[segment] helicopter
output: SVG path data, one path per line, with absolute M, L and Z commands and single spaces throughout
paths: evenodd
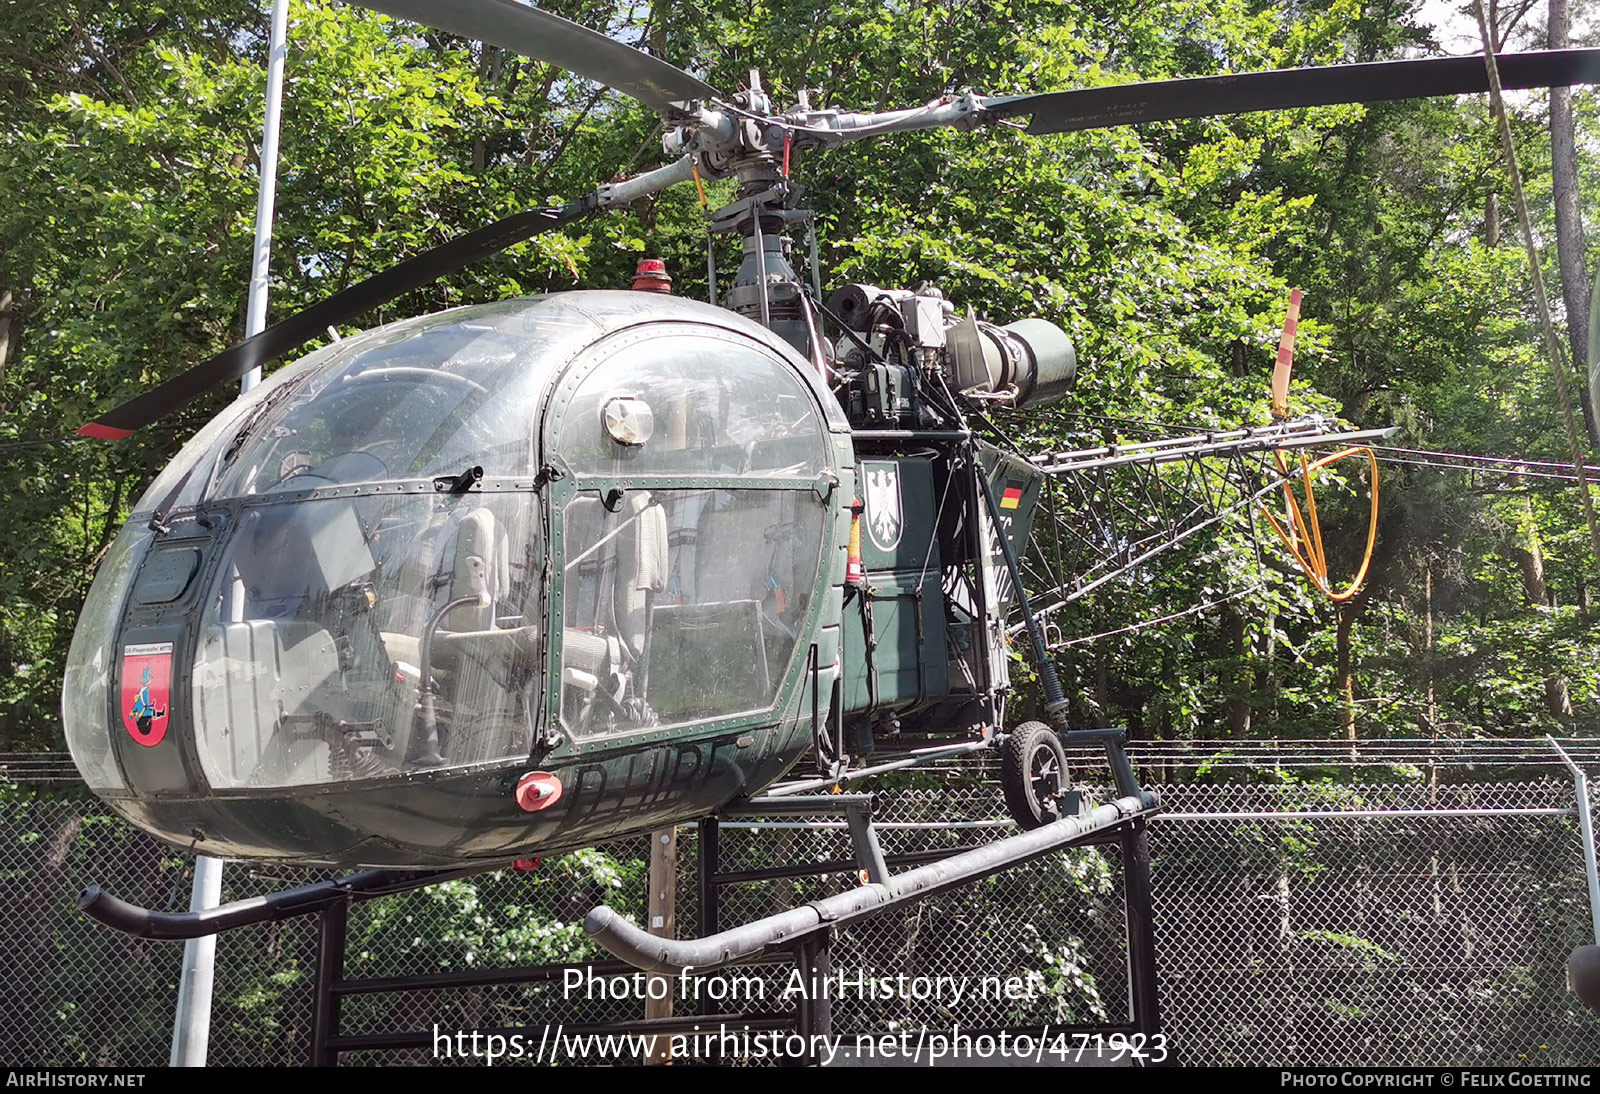
M 1065 748 L 1069 707 L 1028 594 L 1022 564 L 1047 476 L 1361 441 L 1376 436 L 1311 419 L 1154 444 L 1029 458 L 984 439 L 987 416 L 1048 404 L 1070 391 L 1079 363 L 1067 332 L 1041 317 L 999 323 L 927 286 L 822 285 L 814 223 L 790 168 L 793 156 L 922 129 L 1010 126 L 1034 135 L 1218 114 L 1476 92 L 1488 88 L 1482 57 L 1415 59 L 993 97 L 968 92 L 897 111 L 775 106 L 758 77 L 730 96 L 663 60 L 516 0 L 358 0 L 361 6 L 543 60 L 631 95 L 662 115 L 665 166 L 475 230 L 310 306 L 83 426 L 82 435 L 112 441 L 408 291 L 507 247 L 687 182 L 733 177 L 739 197 L 708 215 L 709 304 L 664 293 L 664 271 L 644 267 L 633 290 L 580 290 L 455 309 L 346 336 L 280 369 L 204 425 L 146 490 L 100 568 L 76 629 L 62 692 L 66 740 L 85 782 L 127 820 L 168 843 L 209 856 L 335 867 L 471 867 L 553 854 L 702 817 L 771 788 L 809 757 L 821 774 L 782 788 L 825 787 L 957 751 L 999 750 L 1006 807 L 1024 828 L 1042 827 L 1071 808 Z M 1511 89 L 1600 82 L 1600 49 L 1500 55 L 1500 82 Z M 1014 637 L 1025 634 L 1047 721 L 1007 725 Z M 738 238 L 743 258 L 720 289 L 713 241 Z M 901 758 L 873 761 L 900 737 L 943 743 Z

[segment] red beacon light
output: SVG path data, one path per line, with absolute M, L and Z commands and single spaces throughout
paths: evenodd
M 637 265 L 632 287 L 633 291 L 639 291 L 670 294 L 672 290 L 672 282 L 663 260 L 656 258 L 640 259 Z

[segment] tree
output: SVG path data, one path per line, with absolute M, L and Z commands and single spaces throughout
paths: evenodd
M 1590 292 L 1584 231 L 1580 209 L 1580 196 L 1577 178 L 1577 151 L 1572 88 L 1552 88 L 1550 92 L 1550 128 L 1556 246 L 1572 361 L 1581 369 L 1587 355 Z M 1548 44 L 1550 49 L 1564 49 L 1570 45 L 1570 0 L 1549 0 Z
M 1288 285 L 1307 290 L 1294 403 L 1364 426 L 1398 424 L 1408 446 L 1560 459 L 1550 393 L 1537 365 L 1519 253 L 1483 240 L 1497 184 L 1495 149 L 1481 103 L 1471 99 L 1339 107 L 1177 122 L 1034 139 L 1008 132 L 912 134 L 802 159 L 795 165 L 817 211 L 829 279 L 912 285 L 926 278 L 999 319 L 1041 314 L 1068 327 L 1084 364 L 1072 399 L 1006 425 L 1023 445 L 1102 443 L 1152 428 L 1265 421 L 1265 382 Z M 264 13 L 253 0 L 136 1 L 116 7 L 25 0 L 0 13 L 0 302 L 0 475 L 12 509 L 0 555 L 0 735 L 9 747 L 52 745 L 60 668 L 89 574 L 145 483 L 227 391 L 121 446 L 55 442 L 96 411 L 196 362 L 241 334 L 260 118 Z M 1362 733 L 1548 726 L 1544 681 L 1565 674 L 1579 726 L 1595 722 L 1594 653 L 1576 613 L 1588 594 L 1572 496 L 1546 479 L 1480 481 L 1405 464 L 1385 466 L 1381 549 L 1368 594 L 1343 626 L 1272 552 L 1262 569 L 1249 530 L 1233 528 L 1172 557 L 1071 623 L 1083 635 L 1232 598 L 1163 626 L 1081 645 L 1064 657 L 1080 716 L 1162 734 L 1337 732 L 1358 709 Z M 539 201 L 585 192 L 620 169 L 654 165 L 653 118 L 639 106 L 542 64 L 334 3 L 294 5 L 272 290 L 275 317 L 450 236 Z M 815 102 L 894 107 L 972 88 L 999 93 L 1222 71 L 1378 59 L 1430 47 L 1408 0 L 1304 6 L 1002 0 L 979 10 L 849 3 L 626 5 L 573 0 L 553 10 L 651 47 L 723 87 L 740 87 L 755 64 L 781 99 L 809 86 Z M 628 212 L 540 238 L 362 318 L 364 325 L 440 307 L 550 289 L 621 285 L 645 247 L 667 258 L 682 292 L 704 292 L 703 217 L 693 187 L 679 187 Z M 1516 120 L 1537 217 L 1562 219 L 1570 198 L 1536 112 Z M 1364 541 L 1364 486 L 1328 485 L 1324 523 L 1336 568 L 1353 563 Z M 1435 629 L 1431 708 L 1413 654 L 1429 584 Z M 1515 553 L 1537 543 L 1546 595 L 1531 598 Z M 1529 1 L 1495 8 L 1502 38 L 1526 31 Z M 1573 124 L 1595 125 L 1579 92 Z M 1571 142 L 1581 188 L 1585 144 Z

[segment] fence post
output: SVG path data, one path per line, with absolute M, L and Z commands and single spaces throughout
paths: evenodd
M 314 1067 L 337 1067 L 340 1053 L 329 1043 L 339 1034 L 341 999 L 334 985 L 343 978 L 349 901 L 341 898 L 324 907 L 318 915 L 318 939 L 312 1022 L 309 1050 L 309 1064 Z
M 719 822 L 715 816 L 698 821 L 697 846 L 698 869 L 697 886 L 697 930 L 702 937 L 718 933 L 721 929 L 720 902 L 720 886 L 716 878 L 721 866 Z M 702 994 L 696 1008 L 698 1015 L 716 1014 L 719 1008 L 707 994 Z
M 697 927 L 700 935 L 705 936 L 718 933 L 721 929 L 719 900 L 720 888 L 716 879 L 721 864 L 718 820 L 714 817 L 701 819 L 698 825 L 697 849 L 698 859 L 698 910 Z
M 1600 944 L 1600 871 L 1597 867 L 1597 860 L 1595 839 L 1586 774 L 1572 759 L 1553 736 L 1547 735 L 1548 741 L 1572 773 L 1576 798 L 1576 807 L 1584 856 L 1591 918 L 1591 941 Z
M 1130 1000 L 1134 1027 L 1149 1040 L 1160 1032 L 1158 977 L 1155 950 L 1148 826 L 1145 819 L 1141 818 L 1122 828 L 1120 839 L 1125 880 L 1124 887 L 1125 916 L 1128 946 Z
M 677 827 L 669 827 L 651 832 L 648 866 L 648 890 L 647 903 L 648 929 L 651 934 L 671 939 L 677 937 L 675 917 L 677 880 Z M 645 1019 L 670 1018 L 673 1014 L 672 981 L 666 977 L 653 976 L 645 1003 Z M 664 1065 L 672 1063 L 672 1038 L 669 1033 L 650 1042 L 651 1048 L 642 1062 L 649 1065 Z M 662 998 L 657 998 L 656 991 L 662 992 Z

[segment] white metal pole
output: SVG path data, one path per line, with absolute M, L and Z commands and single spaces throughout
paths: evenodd
M 268 70 L 267 101 L 260 164 L 260 176 L 254 246 L 247 306 L 246 336 L 253 336 L 265 328 L 268 302 L 268 280 L 274 211 L 284 73 L 287 50 L 286 36 L 288 0 L 273 0 L 273 7 Z M 241 380 L 241 392 L 247 392 L 261 380 L 261 371 L 258 366 Z
M 185 942 L 170 1061 L 172 1067 L 201 1067 L 206 1065 L 213 987 L 216 935 L 209 935 Z M 196 858 L 190 910 L 198 911 L 217 906 L 220 901 L 222 876 L 222 861 L 205 856 Z
M 1552 735 L 1546 738 L 1573 774 L 1577 813 L 1584 856 L 1592 925 L 1592 940 L 1600 945 L 1600 869 L 1597 865 L 1597 855 L 1586 773 L 1572 759 Z
M 260 159 L 258 202 L 247 304 L 246 337 L 259 333 L 266 325 L 269 271 L 287 35 L 288 0 L 273 0 L 269 40 L 267 91 L 263 137 Z M 173 1067 L 205 1066 L 207 1058 L 214 978 L 216 935 L 186 941 L 184 952 L 170 1059 Z M 200 855 L 196 860 L 190 907 L 191 912 L 215 907 L 221 902 L 222 860 Z M 241 380 L 241 393 L 248 391 L 260 381 L 262 371 L 257 367 Z

